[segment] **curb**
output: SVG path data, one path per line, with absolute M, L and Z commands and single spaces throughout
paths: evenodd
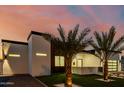
M 34 77 L 33 78 L 45 87 L 49 87 L 47 85 L 42 82 L 38 79 Z

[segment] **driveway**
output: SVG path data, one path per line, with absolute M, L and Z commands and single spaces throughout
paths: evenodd
M 29 75 L 16 75 L 14 76 L 0 76 L 0 87 L 44 87 L 44 84 L 33 77 Z

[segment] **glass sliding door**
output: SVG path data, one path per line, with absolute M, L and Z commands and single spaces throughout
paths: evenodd
M 111 71 L 109 72 L 113 71 L 117 71 L 118 67 L 118 61 L 116 60 L 108 60 L 108 71 Z

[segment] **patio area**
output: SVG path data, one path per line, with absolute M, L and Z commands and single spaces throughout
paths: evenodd
M 41 83 L 43 82 L 41 82 L 29 75 L 16 75 L 14 76 L 0 76 L 0 87 L 44 87 L 44 84 Z

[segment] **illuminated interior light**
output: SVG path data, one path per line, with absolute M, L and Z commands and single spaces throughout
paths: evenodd
M 36 56 L 47 56 L 47 54 L 43 53 L 36 53 Z
M 10 54 L 7 56 L 12 57 L 20 57 L 22 55 L 18 54 Z
M 108 60 L 108 62 L 117 62 L 117 60 Z

